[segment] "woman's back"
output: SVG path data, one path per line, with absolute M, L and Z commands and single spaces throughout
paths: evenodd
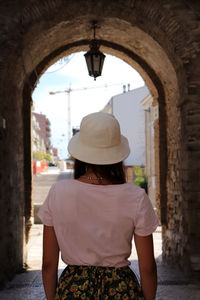
M 143 294 L 146 300 L 154 300 L 156 291 L 156 267 L 153 250 L 152 232 L 156 229 L 158 222 L 149 199 L 144 190 L 131 183 L 126 183 L 123 161 L 130 153 L 128 141 L 121 133 L 119 124 L 113 115 L 101 112 L 97 112 L 84 117 L 80 126 L 80 132 L 73 136 L 68 145 L 68 151 L 75 158 L 74 171 L 74 180 L 70 180 L 59 182 L 53 185 L 44 204 L 38 214 L 44 224 L 43 241 L 43 265 L 42 269 L 45 292 L 48 300 L 81 299 L 144 299 Z M 128 266 L 133 234 L 138 256 L 142 287 L 142 291 L 134 272 Z M 57 287 L 57 277 L 59 254 L 60 249 L 63 259 L 68 265 L 62 273 Z
M 44 206 L 39 215 L 43 221 L 54 227 L 62 257 L 65 263 L 73 265 L 115 266 L 120 267 L 125 266 L 130 264 L 128 258 L 131 253 L 131 242 L 134 233 L 144 236 L 152 233 L 158 225 L 154 212 L 145 191 L 132 183 L 128 183 L 115 185 L 99 185 L 84 183 L 77 180 L 64 180 L 53 185 L 50 191 Z

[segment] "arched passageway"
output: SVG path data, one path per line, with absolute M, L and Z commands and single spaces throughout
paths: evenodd
M 26 242 L 24 230 L 28 231 L 32 212 L 31 207 L 31 143 L 30 130 L 31 94 L 40 76 L 52 63 L 61 57 L 80 50 L 87 50 L 91 33 L 89 29 L 91 21 L 96 19 L 100 26 L 97 37 L 101 43 L 101 50 L 124 60 L 136 69 L 141 75 L 159 104 L 159 123 L 156 129 L 156 146 L 158 183 L 157 202 L 163 228 L 163 255 L 166 260 L 178 264 L 187 272 L 193 275 L 200 273 L 199 233 L 196 229 L 200 223 L 199 212 L 200 205 L 199 198 L 199 155 L 200 151 L 199 134 L 199 115 L 200 69 L 199 60 L 200 56 L 199 31 L 200 18 L 198 14 L 199 4 L 188 5 L 186 1 L 178 1 L 174 4 L 170 1 L 108 1 L 71 1 L 49 0 L 43 2 L 36 0 L 26 3 L 12 0 L 1 4 L 1 8 L 3 24 L 1 38 L 3 46 L 0 51 L 1 64 L 0 68 L 1 84 L 0 92 L 1 102 L 1 121 L 0 136 L 2 144 L 0 173 L 2 181 L 0 209 L 1 222 L 0 231 L 1 250 L 0 259 L 0 282 L 10 277 L 23 266 Z

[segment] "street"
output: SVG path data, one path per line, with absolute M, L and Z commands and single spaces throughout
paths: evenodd
M 38 175 L 33 175 L 33 203 L 36 204 L 42 204 L 44 201 L 52 184 L 60 180 L 73 178 L 73 175 L 72 170 L 66 170 L 66 172 L 60 172 L 58 167 L 49 167 L 47 173 L 42 173 Z

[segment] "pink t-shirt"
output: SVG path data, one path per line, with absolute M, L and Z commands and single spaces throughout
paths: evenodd
M 75 265 L 113 266 L 120 267 L 131 264 L 128 259 L 131 253 L 132 239 L 134 231 L 138 236 L 146 236 L 151 234 L 158 227 L 158 220 L 155 214 L 151 203 L 144 190 L 133 183 L 129 183 L 114 185 L 97 185 L 84 183 L 73 179 L 60 181 L 52 185 L 48 195 L 43 205 L 40 209 L 38 215 L 41 220 L 45 225 L 54 227 L 57 239 L 61 252 L 62 259 L 66 264 Z

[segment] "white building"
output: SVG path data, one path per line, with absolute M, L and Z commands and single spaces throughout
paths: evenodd
M 141 105 L 141 101 L 149 95 L 150 93 L 147 87 L 144 86 L 115 96 L 114 95 L 102 111 L 112 113 L 120 123 L 121 133 L 128 138 L 131 151 L 130 155 L 124 162 L 126 166 L 141 165 L 145 165 L 146 163 L 145 135 L 145 114 L 143 106 Z

